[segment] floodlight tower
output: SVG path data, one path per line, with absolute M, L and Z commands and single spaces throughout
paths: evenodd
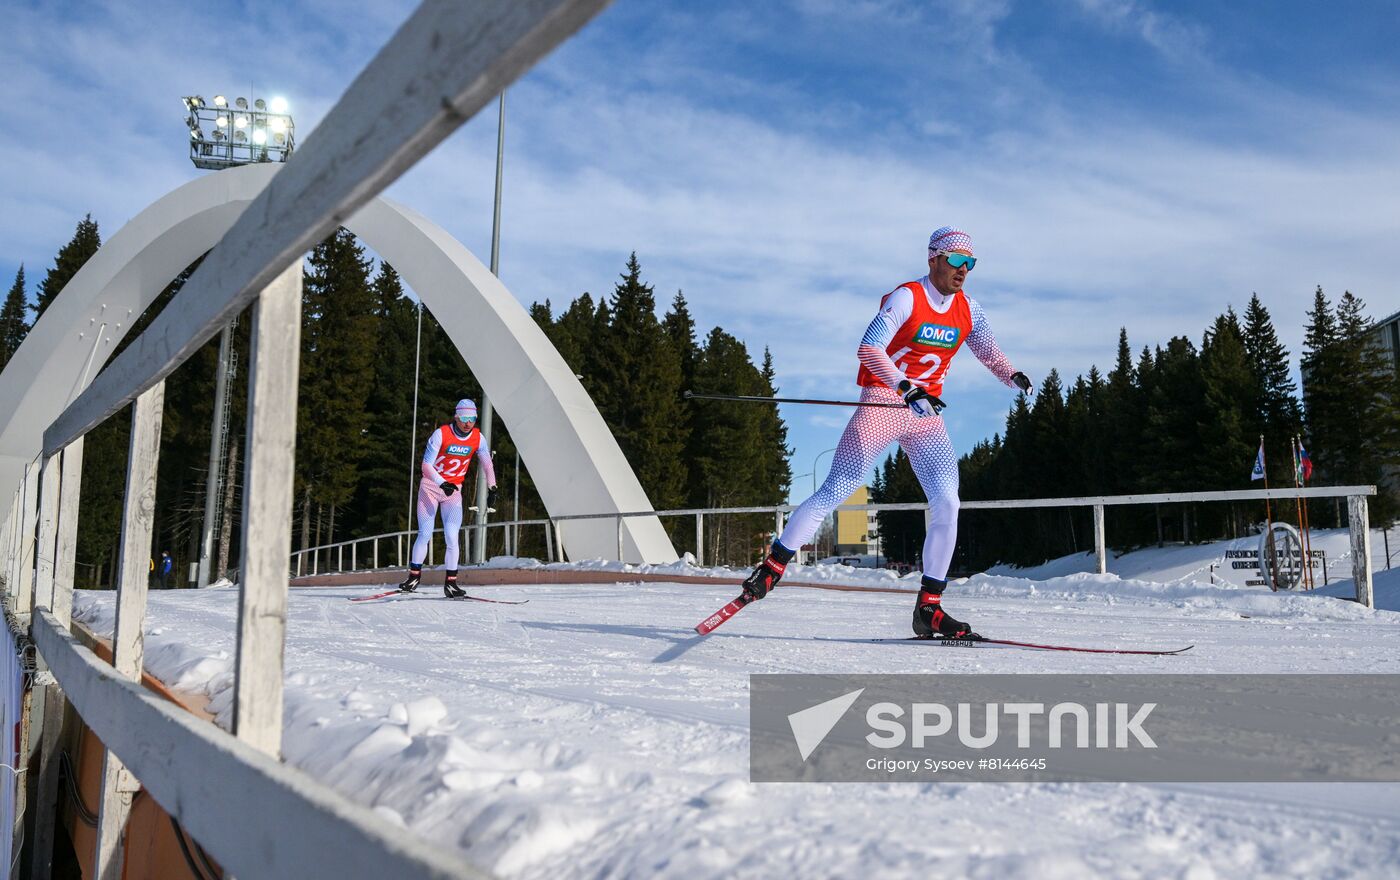
M 184 97 L 191 160 L 198 169 L 214 170 L 260 162 L 286 162 L 295 149 L 295 127 L 285 99 L 278 96 L 268 100 L 235 97 L 231 107 L 226 96 L 219 94 L 208 103 L 199 95 Z M 224 509 L 224 471 L 228 446 L 229 399 L 228 386 L 237 373 L 237 353 L 231 345 L 231 332 L 238 322 L 236 318 L 221 331 L 211 434 L 210 453 L 199 563 L 193 579 L 199 587 L 207 586 L 215 572 L 213 558 L 215 534 L 227 513 Z
M 201 95 L 182 98 L 186 108 L 191 161 L 200 169 L 213 170 L 257 162 L 285 162 L 295 150 L 295 131 L 292 117 L 287 112 L 287 101 L 277 96 L 268 101 L 258 97 L 250 103 L 246 97 L 236 97 L 231 107 L 225 95 L 216 95 L 208 105 Z

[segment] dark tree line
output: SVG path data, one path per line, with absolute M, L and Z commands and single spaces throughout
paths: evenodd
M 1232 309 L 1217 317 L 1197 343 L 1182 335 L 1134 355 L 1125 329 L 1120 332 L 1115 364 L 1105 377 L 1096 366 L 1067 385 L 1056 369 L 1047 374 L 1034 397 L 1018 396 L 1007 417 L 1005 432 L 978 444 L 960 460 L 963 500 L 1063 497 L 1258 488 L 1249 475 L 1262 434 L 1270 487 L 1293 486 L 1290 438 L 1301 435 L 1316 467 L 1311 485 L 1382 484 L 1383 468 L 1400 460 L 1400 382 L 1375 346 L 1361 300 L 1347 292 L 1334 312 L 1319 287 L 1311 312 L 1302 360 L 1306 410 L 1289 375 L 1288 356 L 1258 295 L 1252 297 L 1242 320 Z M 1091 508 L 1030 510 L 962 511 L 954 569 L 973 572 L 997 563 L 1031 564 L 1093 547 Z M 1266 517 L 1263 503 L 1200 504 L 1108 508 L 1105 531 L 1109 545 L 1120 550 L 1163 541 L 1201 541 L 1242 535 Z M 890 558 L 914 563 L 924 536 L 922 515 L 881 514 L 880 529 Z M 899 452 L 881 467 L 871 494 L 878 501 L 917 501 L 923 497 L 908 463 Z M 1393 486 L 1372 502 L 1373 522 L 1393 521 L 1400 509 Z M 1312 504 L 1310 520 L 1318 528 L 1340 524 L 1339 504 Z M 1292 506 L 1275 505 L 1276 518 Z
M 293 545 L 302 548 L 410 527 L 422 451 L 430 432 L 447 421 L 458 398 L 481 401 L 482 389 L 442 326 L 406 294 L 399 275 L 388 262 L 375 263 L 350 233 L 342 229 L 316 247 L 305 262 Z M 662 318 L 634 254 L 610 297 L 581 294 L 556 318 L 548 300 L 529 309 L 592 396 L 656 508 L 781 504 L 790 481 L 785 426 L 773 407 L 706 406 L 682 401 L 685 388 L 725 393 L 773 394 L 774 368 L 768 352 L 757 366 L 740 341 L 716 327 L 702 341 L 681 293 Z M 176 560 L 175 583 L 182 584 L 199 554 L 218 356 L 216 337 L 167 379 L 152 557 L 167 549 Z M 110 584 L 117 556 L 130 420 L 129 408 L 86 436 L 78 547 L 80 585 Z M 88 216 L 60 251 L 29 304 L 22 267 L 0 310 L 0 367 L 7 363 L 31 327 L 26 312 L 41 313 L 101 244 L 98 225 Z M 240 488 L 247 388 L 245 368 L 236 366 L 230 386 L 224 527 L 215 536 L 215 570 L 236 569 L 241 513 Z M 501 491 L 495 519 L 544 517 L 545 511 L 523 460 L 519 465 L 520 509 L 515 509 L 516 450 L 507 424 L 497 418 L 491 446 Z M 769 519 L 733 517 L 709 526 L 707 556 L 746 559 L 759 551 Z M 124 338 L 118 354 L 178 292 L 197 263 L 170 284 Z M 249 319 L 245 313 L 233 332 L 233 357 L 240 366 L 249 362 Z M 542 529 L 522 530 L 520 553 L 541 556 L 546 552 Z M 668 522 L 680 550 L 693 548 L 693 523 Z M 493 530 L 488 552 L 503 552 L 501 531 Z M 381 563 L 394 559 L 392 548 L 383 544 Z M 417 378 L 417 420 L 413 420 L 415 373 Z
M 791 479 L 786 427 L 775 407 L 682 399 L 682 391 L 771 396 L 776 392 L 774 365 L 767 349 L 757 367 L 743 343 L 717 326 L 701 340 L 683 294 L 678 291 L 664 317 L 657 319 L 653 287 L 643 282 L 635 253 L 610 297 L 595 302 L 588 292 L 578 297 L 556 318 L 549 300 L 530 310 L 598 406 L 657 509 L 776 505 L 784 502 Z M 709 521 L 705 559 L 746 563 L 759 554 L 772 521 L 768 515 L 719 517 Z M 665 523 L 678 550 L 694 550 L 693 520 L 685 519 Z

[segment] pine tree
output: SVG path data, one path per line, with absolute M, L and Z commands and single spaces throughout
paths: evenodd
M 1217 318 L 1203 341 L 1200 360 L 1205 404 L 1198 416 L 1198 429 L 1203 452 L 1201 459 L 1202 489 L 1222 489 L 1241 488 L 1248 480 L 1248 470 L 1254 448 L 1250 436 L 1257 397 L 1256 382 L 1237 317 L 1232 309 Z
M 14 283 L 0 309 L 0 371 L 17 351 L 31 327 L 26 320 L 27 304 L 24 269 L 22 263 L 17 272 Z
M 78 224 L 73 238 L 59 251 L 54 264 L 38 287 L 37 298 L 34 308 L 37 320 L 69 281 L 101 246 L 101 240 L 97 223 L 91 219 L 90 213 Z
M 594 365 L 596 400 L 653 505 L 661 509 L 678 506 L 684 496 L 686 477 L 682 454 L 687 439 L 681 403 L 681 356 L 656 317 L 653 288 L 641 280 L 640 266 L 634 252 L 628 260 L 627 270 L 613 291 L 607 332 L 594 346 L 597 356 Z
M 1246 440 L 1262 435 L 1265 439 L 1271 484 L 1283 485 L 1291 481 L 1289 457 L 1281 454 L 1291 446 L 1291 438 L 1302 431 L 1302 417 L 1295 384 L 1289 374 L 1289 353 L 1279 340 L 1269 314 L 1256 293 L 1252 295 L 1245 314 L 1244 343 L 1253 383 L 1250 417 L 1245 424 Z
M 302 353 L 297 445 L 298 471 L 304 496 L 328 513 L 328 533 L 333 537 L 337 508 L 343 508 L 352 498 L 358 478 L 357 470 L 367 447 L 368 403 L 374 380 L 378 329 L 375 314 L 378 298 L 368 279 L 371 262 L 351 233 L 341 228 L 312 251 L 304 277 Z
M 777 406 L 764 405 L 759 412 L 758 436 L 759 456 L 763 467 L 759 479 L 760 491 L 766 493 L 773 503 L 780 503 L 786 496 L 791 483 L 791 472 L 789 461 L 792 451 L 786 444 L 788 431 Z M 771 351 L 765 346 L 760 375 L 760 395 L 777 396 L 776 373 Z
M 877 527 L 884 556 L 891 560 L 914 566 L 921 562 L 922 550 L 926 532 L 924 516 L 921 511 L 880 511 L 876 513 Z M 900 447 L 879 466 L 871 487 L 871 503 L 918 503 L 927 500 L 904 450 Z
M 696 337 L 696 326 L 682 292 L 678 290 L 673 300 L 671 309 L 663 318 L 662 327 L 680 356 L 683 389 L 690 389 L 694 378 L 696 362 L 699 356 L 699 347 Z
M 1150 433 L 1146 445 L 1149 468 L 1147 489 L 1160 492 L 1198 486 L 1200 482 L 1201 448 L 1197 420 L 1204 403 L 1204 391 L 1197 349 L 1187 337 L 1180 336 L 1170 339 L 1166 348 L 1157 350 L 1152 369 L 1153 387 L 1149 395 L 1147 428 Z
M 1366 314 L 1364 301 L 1346 290 L 1339 301 L 1336 317 L 1340 374 L 1343 379 L 1336 391 L 1345 420 L 1339 434 L 1343 444 L 1338 448 L 1342 453 L 1338 469 L 1339 482 L 1358 484 L 1379 484 L 1383 482 L 1384 469 L 1400 460 L 1400 446 L 1394 444 L 1387 420 L 1394 415 L 1391 396 L 1392 368 L 1383 350 L 1373 337 L 1374 324 Z M 1379 521 L 1388 521 L 1394 509 L 1393 499 L 1387 494 L 1376 500 Z
M 1310 320 L 1305 329 L 1304 350 L 1302 356 L 1303 393 L 1309 450 L 1319 478 L 1335 482 L 1347 471 L 1346 455 L 1347 439 L 1345 398 L 1341 391 L 1348 380 L 1343 374 L 1340 339 L 1336 321 L 1322 288 L 1317 286 L 1313 308 L 1307 313 Z
M 372 282 L 377 337 L 375 345 L 374 379 L 368 401 L 364 456 L 361 460 L 354 504 L 347 519 L 359 534 L 375 534 L 411 527 L 412 503 L 418 480 L 417 462 L 422 453 L 412 422 L 413 388 L 417 323 L 417 305 L 405 295 L 399 273 L 387 262 L 382 262 Z
M 782 498 L 782 487 L 773 485 L 770 464 L 765 458 L 762 437 L 766 414 L 757 406 L 744 407 L 711 400 L 694 400 L 694 430 L 688 494 L 689 504 L 702 507 L 731 507 L 774 503 Z M 717 327 L 709 333 L 696 366 L 695 389 L 698 393 L 763 394 L 764 378 L 755 368 L 742 342 Z M 722 558 L 745 560 L 755 557 L 772 522 L 761 517 L 722 517 L 714 539 L 714 548 Z

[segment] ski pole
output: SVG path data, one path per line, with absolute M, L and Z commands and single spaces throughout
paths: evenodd
M 688 390 L 683 392 L 683 399 L 703 399 L 748 402 L 769 403 L 783 403 L 823 405 L 906 409 L 908 405 L 901 403 L 871 402 L 813 399 L 801 399 L 758 396 L 707 394 L 694 393 Z

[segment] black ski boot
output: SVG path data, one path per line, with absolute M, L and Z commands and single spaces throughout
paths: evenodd
M 764 598 L 778 583 L 785 571 L 786 564 L 794 557 L 794 551 L 788 549 L 775 540 L 772 545 L 768 556 L 760 563 L 743 583 L 743 591 L 752 601 Z
M 949 638 L 965 637 L 974 635 L 969 624 L 956 620 L 944 612 L 941 606 L 941 597 L 947 582 L 925 576 L 921 582 L 922 589 L 918 596 L 913 616 L 912 625 L 915 636 L 921 638 L 929 638 L 937 635 Z
M 457 570 L 450 570 L 446 572 L 444 587 L 445 598 L 454 599 L 462 598 L 466 596 L 466 592 L 457 585 Z
M 421 567 L 417 568 L 411 566 L 408 578 L 397 587 L 400 592 L 409 593 L 416 591 L 420 583 L 421 577 Z

